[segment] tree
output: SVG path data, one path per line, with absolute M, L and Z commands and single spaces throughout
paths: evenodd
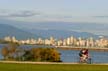
M 56 62 L 60 62 L 61 61 L 60 58 L 60 54 L 56 49 L 52 48 L 33 48 L 32 50 L 33 56 L 36 61 L 45 61 Z
M 16 60 L 20 61 L 18 60 L 25 61 L 47 61 L 50 62 L 48 61 L 53 62 L 60 62 L 61 61 L 60 58 L 60 54 L 56 49 L 52 48 L 35 48 L 27 49 L 23 48 L 25 49 L 19 48 L 15 47 L 17 46 L 9 45 L 9 47 L 3 47 L 2 50 L 2 56 L 3 54 L 5 61 L 6 59 L 11 60 Z
M 3 47 L 1 51 L 4 58 L 6 60 L 8 56 L 9 52 L 8 48 L 7 47 Z
M 18 45 L 13 43 L 10 43 L 10 45 L 9 43 L 7 47 L 3 47 L 1 53 L 2 51 L 2 54 L 5 60 L 8 60 L 6 59 L 10 60 L 11 58 L 11 60 L 15 59 L 14 56 L 15 58 L 16 50 Z
M 9 43 L 8 47 L 9 51 L 9 59 L 14 60 L 15 60 L 16 51 L 18 46 L 17 44 L 13 43 Z
M 52 48 L 50 50 L 50 60 L 53 62 L 60 62 L 61 61 L 60 58 L 60 54 L 56 49 Z
M 33 60 L 33 56 L 30 50 L 25 50 L 24 53 L 21 58 L 22 58 L 23 61 L 32 61 Z
M 33 48 L 32 47 L 31 52 L 33 55 L 34 60 L 39 61 L 41 61 L 42 57 L 41 58 L 41 53 L 42 49 L 40 48 Z

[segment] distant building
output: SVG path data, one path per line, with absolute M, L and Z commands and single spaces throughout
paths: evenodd
M 59 39 L 55 39 L 55 38 L 51 36 L 49 39 L 45 39 L 39 38 L 37 40 L 32 38 L 30 39 L 22 40 L 18 40 L 13 36 L 14 37 L 6 36 L 8 37 L 4 37 L 5 42 L 6 41 L 13 42 L 17 43 L 16 42 L 20 44 L 37 44 L 42 45 L 40 44 L 44 45 L 48 45 L 61 46 L 70 46 L 77 47 L 75 46 L 80 47 L 108 47 L 108 39 L 104 38 L 105 37 L 100 37 L 100 39 L 94 40 L 93 37 L 91 37 L 87 39 L 82 39 L 81 37 L 77 38 L 76 38 L 72 36 L 64 39 L 60 39 L 59 41 Z

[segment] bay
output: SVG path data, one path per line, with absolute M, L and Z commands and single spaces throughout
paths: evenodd
M 81 50 L 68 50 L 60 49 L 56 49 L 60 52 L 61 56 L 61 60 L 64 62 L 75 62 L 75 63 L 79 61 L 79 51 Z M 108 63 L 108 51 L 99 51 L 89 50 L 89 53 L 91 57 L 93 63 Z M 42 46 L 38 45 L 21 45 L 20 48 L 29 48 L 27 49 L 32 48 L 45 47 L 49 47 L 51 46 L 46 46 L 40 45 Z M 1 52 L 2 47 L 7 46 L 9 45 L 6 44 L 0 44 L 0 50 Z M 0 58 L 1 60 L 3 58 L 0 52 Z

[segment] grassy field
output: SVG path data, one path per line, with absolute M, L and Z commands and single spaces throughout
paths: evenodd
M 95 65 L 81 64 L 14 64 L 0 63 L 0 71 L 108 71 L 108 65 Z

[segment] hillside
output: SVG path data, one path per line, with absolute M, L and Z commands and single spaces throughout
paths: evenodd
M 18 39 L 22 39 L 33 38 L 37 38 L 38 36 L 33 34 L 26 31 L 24 31 L 15 27 L 5 24 L 0 24 L 0 38 L 4 38 L 6 36 L 14 36 Z
M 3 20 L 1 21 L 0 19 L 0 22 L 12 25 L 13 26 L 17 27 L 21 29 L 31 29 L 29 30 L 33 29 L 46 30 L 47 29 L 62 30 L 78 31 L 81 32 L 87 32 L 99 35 L 103 35 L 108 36 L 108 30 L 107 32 L 108 26 L 108 24 L 104 24 L 103 22 L 103 24 L 93 23 L 83 23 L 69 22 L 26 22 L 12 21 L 6 21 L 8 20 L 4 21 Z
M 0 20 L 1 23 L 3 23 L 3 24 L 8 24 L 21 29 L 20 30 L 23 30 L 24 33 L 26 31 L 28 33 L 29 32 L 29 34 L 26 35 L 30 35 L 30 36 L 27 37 L 31 37 L 31 35 L 30 34 L 32 33 L 32 36 L 36 37 L 39 36 L 39 37 L 49 38 L 50 36 L 54 36 L 55 38 L 66 38 L 70 36 L 72 36 L 72 35 L 76 37 L 83 37 L 83 38 L 94 37 L 94 38 L 98 38 L 101 35 L 101 36 L 103 35 L 107 37 L 108 31 L 107 32 L 108 24 L 96 24 L 96 23 L 72 23 L 72 22 L 19 22 L 19 21 L 7 21 L 7 20 Z M 34 36 L 35 34 L 36 36 Z M 24 38 L 25 38 L 25 37 Z
M 95 35 L 91 33 L 83 32 L 70 31 L 64 30 L 53 30 L 55 29 L 51 30 L 53 29 L 45 30 L 34 29 L 30 30 L 27 30 L 30 32 L 34 34 L 37 34 L 44 37 L 45 38 L 50 38 L 48 37 L 52 36 L 59 39 L 62 38 L 66 38 L 72 36 L 76 37 L 79 38 L 77 37 L 87 38 L 91 37 L 96 38 L 98 38 L 99 35 Z

